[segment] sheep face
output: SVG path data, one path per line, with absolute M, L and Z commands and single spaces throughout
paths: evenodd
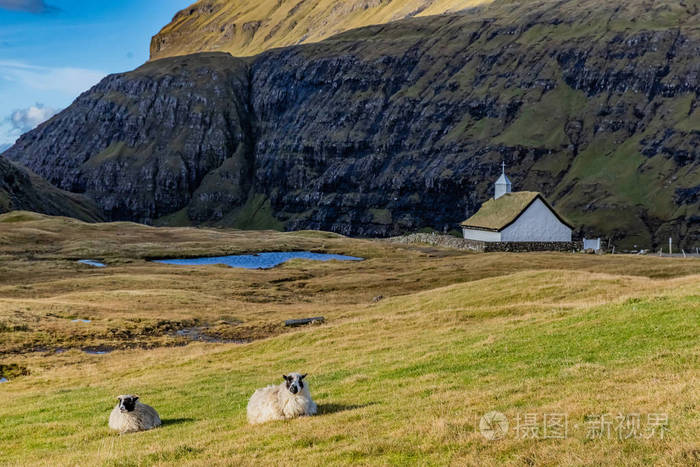
M 136 402 L 140 397 L 136 395 L 121 395 L 117 398 L 119 402 L 119 409 L 121 413 L 131 412 L 135 409 Z
M 306 374 L 292 373 L 288 375 L 283 375 L 285 382 L 287 390 L 293 394 L 297 394 L 299 392 L 304 388 L 304 384 L 303 379 L 308 375 Z

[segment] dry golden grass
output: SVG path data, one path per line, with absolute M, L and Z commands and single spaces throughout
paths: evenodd
M 209 334 L 231 339 L 254 339 L 284 332 L 281 321 L 298 317 L 323 315 L 332 320 L 347 315 L 350 306 L 368 303 L 376 296 L 390 297 L 524 270 L 553 269 L 600 272 L 657 277 L 667 277 L 700 271 L 698 261 L 671 261 L 664 258 L 627 256 L 605 257 L 552 253 L 475 255 L 464 251 L 394 245 L 314 232 L 251 232 L 179 228 L 156 228 L 130 223 L 87 224 L 70 219 L 18 212 L 0 217 L 0 327 L 17 329 L 0 341 L 0 352 L 19 353 L 35 350 L 52 353 L 57 349 L 107 347 L 111 348 L 148 347 L 185 343 L 186 339 L 173 335 L 175 329 L 193 326 L 206 326 Z M 309 250 L 348 254 L 367 258 L 359 263 L 334 262 L 328 263 L 295 260 L 272 270 L 246 270 L 217 266 L 175 266 L 149 262 L 145 258 L 207 256 L 276 250 Z M 101 269 L 77 263 L 77 259 L 87 258 L 104 261 L 110 266 Z M 73 319 L 91 319 L 91 323 L 73 323 Z
M 0 463 L 48 465 L 278 465 L 284 463 L 324 464 L 591 465 L 693 464 L 698 456 L 700 365 L 700 261 L 650 257 L 559 254 L 478 254 L 350 239 L 325 234 L 157 229 L 131 224 L 88 225 L 57 218 L 33 217 L 24 222 L 4 222 L 0 218 L 0 309 L 2 362 L 26 366 L 32 372 L 0 386 Z M 276 382 L 284 372 L 308 371 L 311 390 L 322 410 L 318 417 L 251 427 L 245 423 L 245 405 L 254 388 Z M 260 249 L 312 249 L 366 257 L 359 263 L 294 261 L 264 272 L 221 267 L 178 267 L 146 262 L 147 257 L 253 251 Z M 664 439 L 586 439 L 586 417 L 597 414 L 658 413 L 669 414 L 668 434 Z M 110 434 L 105 423 L 115 395 L 133 391 L 159 410 L 166 425 L 156 430 L 129 436 Z M 193 321 L 234 336 L 239 327 L 250 337 L 272 336 L 243 345 L 191 343 L 185 346 L 164 347 L 178 342 L 158 321 L 176 327 Z M 517 439 L 513 431 L 517 415 L 567 413 L 570 433 L 566 439 Z M 479 418 L 491 409 L 505 413 L 512 427 L 504 440 L 488 442 L 478 431 Z M 326 325 L 284 331 L 279 324 L 285 318 L 317 315 L 327 317 Z M 96 345 L 156 347 L 149 350 L 133 348 L 102 355 L 87 355 L 78 349 Z M 75 264 L 75 252 L 110 263 L 104 270 Z M 73 316 L 93 319 L 89 324 L 70 322 Z M 27 352 L 32 346 L 46 346 L 47 352 Z M 60 345 L 70 350 L 57 354 L 49 350 Z M 109 332 L 130 329 L 130 335 Z
M 224 0 L 210 1 L 197 2 L 179 13 L 153 39 L 151 45 L 151 60 L 173 56 L 215 51 L 228 52 L 235 56 L 251 56 L 272 48 L 319 41 L 338 33 L 367 25 L 380 24 L 414 16 L 426 16 L 458 11 L 489 2 L 493 0 L 408 0 L 388 2 L 372 2 L 353 0 L 341 2 L 325 0 L 314 0 L 306 2 L 281 2 L 277 0 L 251 0 L 232 2 Z

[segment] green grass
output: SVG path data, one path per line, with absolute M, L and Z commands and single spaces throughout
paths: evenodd
M 386 209 L 369 209 L 369 211 L 372 216 L 372 222 L 379 224 L 388 225 L 392 223 L 392 215 L 390 210 Z
M 224 226 L 242 229 L 251 230 L 257 229 L 284 230 L 284 223 L 276 219 L 274 216 L 270 201 L 262 194 L 256 194 L 249 197 L 244 205 L 222 219 L 218 224 Z
M 575 301 L 556 293 L 570 278 L 555 272 L 505 276 L 394 299 L 374 307 L 357 309 L 349 319 L 244 346 L 194 346 L 149 354 L 126 352 L 13 382 L 14 404 L 0 406 L 0 430 L 6 461 L 39 462 L 47 455 L 60 464 L 147 465 L 177 461 L 200 463 L 252 462 L 266 464 L 293 461 L 336 463 L 520 463 L 530 455 L 549 459 L 548 463 L 564 462 L 571 453 L 592 463 L 672 463 L 681 461 L 700 424 L 700 419 L 692 407 L 698 360 L 697 336 L 700 332 L 700 301 L 696 283 L 687 279 L 660 286 L 652 295 L 593 305 L 609 287 L 639 291 L 639 284 L 610 276 L 581 275 Z M 513 420 L 520 413 L 567 412 L 572 423 L 582 423 L 586 415 L 607 412 L 668 412 L 671 432 L 666 440 L 587 440 L 584 428 L 572 429 L 565 441 L 484 440 L 475 429 L 479 416 L 491 409 L 501 411 Z M 317 417 L 252 427 L 245 424 L 245 406 L 252 389 L 277 380 L 280 374 L 295 368 L 310 372 L 311 389 L 323 413 Z M 166 424 L 155 431 L 120 437 L 109 433 L 105 426 L 113 396 L 127 388 L 158 408 Z M 498 295 L 503 289 L 512 293 L 499 304 L 478 304 L 475 290 Z M 0 398 L 11 394 L 3 386 Z
M 114 142 L 106 148 L 99 153 L 89 159 L 85 163 L 85 165 L 94 167 L 107 161 L 111 159 L 118 159 L 124 156 L 130 152 L 128 146 L 123 142 Z
M 168 215 L 167 215 L 155 220 L 154 225 L 160 227 L 177 227 L 192 226 L 192 222 L 189 217 L 187 207 Z
M 572 89 L 562 81 L 551 91 L 544 93 L 540 99 L 534 102 L 524 102 L 522 111 L 519 116 L 495 141 L 511 145 L 523 145 L 556 149 L 568 144 L 569 140 L 564 130 L 564 126 L 568 120 L 580 114 L 586 104 L 587 98 L 583 92 Z

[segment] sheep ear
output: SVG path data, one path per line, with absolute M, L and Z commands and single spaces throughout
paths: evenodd
M 289 379 L 287 375 L 283 375 L 284 380 L 288 380 Z
M 139 398 L 139 396 L 138 395 L 134 395 L 133 397 L 133 401 L 136 402 Z
M 308 374 L 303 374 L 300 379 L 304 379 L 307 375 Z

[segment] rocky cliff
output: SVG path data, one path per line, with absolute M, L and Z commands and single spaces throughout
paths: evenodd
M 0 156 L 0 214 L 16 210 L 27 210 L 52 215 L 71 217 L 90 222 L 102 220 L 99 210 L 93 201 L 86 197 L 57 189 L 40 177 Z
M 21 138 L 7 154 L 66 190 L 84 193 L 96 200 L 111 218 L 178 223 L 215 223 L 238 226 L 325 229 L 352 235 L 386 236 L 426 227 L 451 230 L 492 195 L 492 184 L 504 159 L 515 189 L 540 191 L 585 233 L 613 237 L 621 247 L 657 245 L 671 235 L 688 246 L 700 242 L 700 155 L 700 111 L 697 106 L 700 36 L 697 5 L 678 1 L 629 0 L 612 4 L 598 0 L 566 1 L 500 2 L 460 14 L 412 19 L 349 31 L 316 44 L 273 50 L 244 61 L 225 54 L 204 54 L 154 61 L 133 72 L 111 76 L 76 101 L 73 106 Z
M 489 2 L 493 0 L 265 0 L 200 0 L 176 14 L 171 22 L 152 38 L 150 50 L 152 60 L 168 57 L 195 53 L 216 51 L 227 52 L 235 56 L 250 56 L 272 48 L 320 41 L 335 34 L 363 26 L 385 23 L 405 18 L 454 12 Z

